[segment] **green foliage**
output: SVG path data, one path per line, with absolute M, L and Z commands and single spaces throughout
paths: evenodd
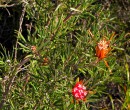
M 26 5 L 26 20 L 30 20 L 32 24 L 32 27 L 29 23 L 30 28 L 28 28 L 26 37 L 18 31 L 16 31 L 17 37 L 18 42 L 17 43 L 18 47 L 14 47 L 14 50 L 10 56 L 4 47 L 1 53 L 0 64 L 0 71 L 1 75 L 0 82 L 0 99 L 3 100 L 4 98 L 4 103 L 0 102 L 0 106 L 3 105 L 1 109 L 6 110 L 10 108 L 12 110 L 80 110 L 103 109 L 127 109 L 130 103 L 129 98 L 129 79 L 129 61 L 128 63 L 129 55 L 129 49 L 124 47 L 128 47 L 129 39 L 128 40 L 129 35 L 121 27 L 119 31 L 116 26 L 125 25 L 117 20 L 119 18 L 113 13 L 114 5 L 110 4 L 111 6 L 106 9 L 102 3 L 99 3 L 95 0 L 67 0 L 65 1 L 61 0 L 53 2 L 46 0 L 31 0 Z M 95 48 L 99 40 L 104 37 L 109 40 L 113 32 L 118 30 L 118 32 L 113 38 L 110 42 L 111 51 L 110 51 L 108 56 L 104 59 L 109 63 L 109 69 L 105 64 L 103 60 L 98 62 L 95 53 Z M 76 82 L 77 78 L 84 81 L 84 84 L 89 92 L 86 98 L 86 102 L 81 101 L 77 104 L 71 93 L 72 88 Z M 16 58 L 15 55 L 16 50 L 21 54 L 20 57 Z

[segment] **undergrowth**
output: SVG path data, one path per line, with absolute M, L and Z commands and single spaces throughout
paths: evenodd
M 25 1 L 15 4 L 21 7 L 18 29 L 14 30 L 13 34 L 16 40 L 11 51 L 8 51 L 1 43 L 0 72 L 0 109 L 5 110 L 102 110 L 100 109 L 109 110 L 126 110 L 130 109 L 130 86 L 129 79 L 130 51 L 129 26 L 123 17 L 119 17 L 121 11 L 127 9 L 127 2 L 124 2 L 123 8 L 116 2 L 100 2 L 96 0 L 65 0 L 67 1 L 59 0 L 60 1 L 54 0 L 50 1 L 46 0 L 33 0 L 31 1 Z M 108 41 L 110 40 L 110 51 L 104 59 L 108 62 L 109 67 L 106 66 L 103 60 L 97 62 L 96 49 L 97 44 L 103 37 Z M 86 101 L 77 102 L 72 95 L 72 89 L 78 79 L 83 81 L 86 87 L 89 92 L 86 97 Z M 8 11 L 8 7 L 15 3 L 10 3 L 6 4 L 2 4 L 2 8 Z M 115 34 L 111 40 L 110 39 L 113 34 L 114 32 Z M 16 8 L 13 12 L 17 12 Z

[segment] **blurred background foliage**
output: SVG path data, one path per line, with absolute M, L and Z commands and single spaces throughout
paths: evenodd
M 0 44 L 1 42 L 0 51 L 0 109 L 7 110 L 19 110 L 23 109 L 28 110 L 85 110 L 98 110 L 102 109 L 109 110 L 124 110 L 130 109 L 130 91 L 129 82 L 130 50 L 129 45 L 130 47 L 130 4 L 129 0 L 65 0 L 67 1 L 61 0 L 13 0 L 5 1 L 4 0 L 0 2 Z M 95 48 L 99 40 L 105 37 L 108 41 L 113 33 L 115 31 L 115 35 L 110 42 L 111 51 L 106 59 L 110 67 L 111 71 L 106 67 L 103 61 L 96 63 Z M 87 96 L 86 102 L 81 102 L 78 104 L 74 101 L 71 90 L 78 78 L 83 81 L 88 91 L 92 91 Z

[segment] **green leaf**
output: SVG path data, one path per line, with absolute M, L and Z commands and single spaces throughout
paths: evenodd
M 25 38 L 24 37 L 21 33 L 21 32 L 16 31 L 17 34 L 18 32 L 18 38 L 20 39 L 24 42 L 26 42 Z
M 0 61 L 0 65 L 6 64 L 2 61 Z
M 29 50 L 29 48 L 23 44 L 19 42 L 18 43 L 23 49 L 28 50 Z

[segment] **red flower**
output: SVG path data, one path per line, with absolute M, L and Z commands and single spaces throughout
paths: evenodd
M 86 91 L 86 87 L 83 85 L 82 81 L 78 82 L 77 82 L 72 90 L 72 94 L 76 100 L 84 100 L 85 101 L 86 96 L 88 93 L 88 91 Z
M 104 39 L 100 41 L 96 47 L 96 55 L 100 60 L 106 57 L 106 56 L 110 50 L 109 45 L 110 42 L 108 41 L 105 40 L 107 39 Z

